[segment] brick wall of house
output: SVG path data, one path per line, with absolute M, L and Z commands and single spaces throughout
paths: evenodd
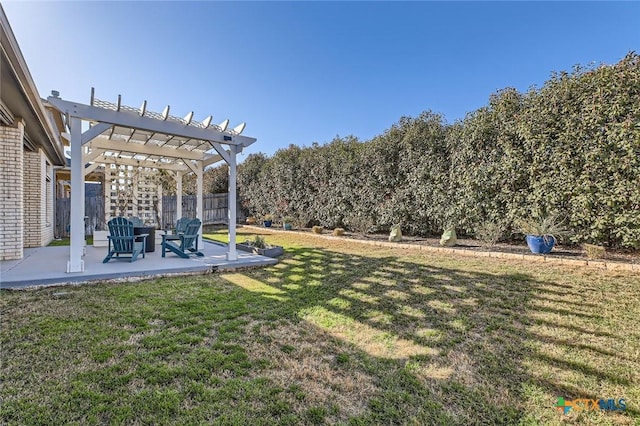
M 23 151 L 24 126 L 21 120 L 17 120 L 16 127 L 0 126 L 0 182 L 3 182 L 0 186 L 0 260 L 22 259 L 23 255 L 23 202 L 24 198 L 23 172 L 24 168 Z
M 40 149 L 34 152 L 24 151 L 24 247 L 37 247 L 46 246 L 53 238 L 53 198 L 51 181 L 53 172 L 50 163 L 43 151 Z

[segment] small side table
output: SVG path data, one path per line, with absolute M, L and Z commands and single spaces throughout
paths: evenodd
M 134 228 L 134 235 L 141 235 L 146 234 L 147 236 L 145 249 L 145 253 L 154 252 L 155 250 L 155 227 L 145 226 L 138 226 Z

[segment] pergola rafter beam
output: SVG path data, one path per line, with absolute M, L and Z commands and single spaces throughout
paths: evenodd
M 99 165 L 99 163 L 94 163 L 85 167 L 84 171 L 84 175 L 85 177 L 96 169 Z
M 129 136 L 126 141 L 127 143 L 131 142 L 132 139 L 135 133 L 135 129 L 134 132 L 133 130 Z
M 148 137 L 144 143 L 144 145 L 146 145 L 153 139 L 156 134 L 157 133 L 150 133 L 149 137 Z
M 215 142 L 211 144 L 212 146 L 216 151 L 225 161 L 228 165 L 230 162 L 230 153 L 225 150 L 224 149 L 221 145 L 221 144 Z
M 85 163 L 89 163 L 94 161 L 94 160 L 102 155 L 106 150 L 102 149 L 96 149 L 91 149 L 93 150 L 89 153 L 84 155 L 83 160 Z
M 107 164 L 126 165 L 136 167 L 140 167 L 169 170 L 178 171 L 188 171 L 188 166 L 170 163 L 163 164 L 163 163 L 147 160 L 138 160 L 119 157 L 119 158 L 101 155 L 94 160 L 94 164 Z
M 174 138 L 174 136 L 170 136 L 168 139 L 161 144 L 157 146 L 164 146 Z
M 205 150 L 205 151 L 209 149 L 211 145 L 209 142 L 205 142 L 193 148 L 193 150 Z
M 156 134 L 154 133 L 150 133 L 150 134 L 147 138 L 143 145 L 147 145 L 149 142 L 149 141 L 153 139 Z M 134 131 L 128 141 L 129 142 L 131 138 L 135 132 Z M 147 155 L 145 159 L 148 159 L 150 156 L 151 155 Z
M 118 141 L 112 141 L 96 139 L 89 144 L 93 148 L 103 149 L 113 151 L 135 152 L 135 153 L 180 159 L 185 158 L 192 160 L 203 160 L 203 153 L 194 152 L 163 147 L 130 143 Z
M 82 134 L 82 143 L 83 145 L 89 142 L 107 130 L 113 127 L 113 125 L 108 123 L 98 123 Z
M 185 165 L 193 172 L 197 175 L 199 172 L 196 163 L 185 159 Z
M 205 168 L 210 165 L 217 163 L 224 160 L 222 156 L 218 155 L 215 155 L 203 161 L 203 167 L 205 167 Z

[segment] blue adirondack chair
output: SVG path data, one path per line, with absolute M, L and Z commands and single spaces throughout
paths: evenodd
M 167 241 L 174 240 L 172 241 L 180 240 L 180 235 L 184 235 L 186 228 L 191 221 L 193 219 L 185 217 L 184 217 L 177 220 L 176 227 L 172 235 L 166 235 L 166 241 Z
M 189 255 L 204 256 L 205 255 L 198 250 L 198 239 L 201 222 L 199 219 L 190 219 L 186 227 L 183 234 L 179 234 L 177 239 L 170 240 L 166 237 L 176 237 L 175 235 L 168 236 L 163 234 L 162 239 L 162 257 L 165 257 L 166 250 L 173 252 L 183 258 L 188 258 Z M 179 241 L 179 244 L 172 241 Z
M 140 227 L 144 226 L 144 223 L 141 218 L 133 216 L 134 217 L 129 217 L 129 221 L 131 221 L 132 222 L 134 227 Z
M 134 226 L 131 221 L 123 217 L 117 217 L 112 219 L 108 222 L 108 226 L 110 234 L 108 237 L 108 255 L 104 258 L 103 263 L 107 263 L 112 257 L 121 258 L 129 258 L 131 262 L 135 261 L 140 253 L 145 258 L 146 234 L 134 235 Z
M 176 234 L 179 234 L 184 233 L 187 227 L 191 221 L 192 219 L 190 218 L 185 217 L 178 219 L 175 230 Z

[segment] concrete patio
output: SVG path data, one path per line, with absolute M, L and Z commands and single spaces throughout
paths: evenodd
M 95 281 L 164 276 L 173 274 L 210 273 L 218 269 L 232 269 L 270 265 L 277 263 L 275 259 L 238 251 L 238 261 L 226 261 L 227 245 L 204 240 L 203 257 L 192 256 L 187 260 L 168 252 L 165 258 L 161 258 L 161 247 L 157 244 L 154 252 L 146 253 L 146 257 L 139 256 L 132 264 L 128 259 L 113 259 L 105 264 L 101 262 L 107 254 L 107 247 L 86 246 L 86 254 L 83 258 L 85 267 L 84 272 L 66 273 L 66 266 L 69 259 L 69 246 L 45 247 L 24 249 L 24 259 L 0 262 L 0 289 L 18 289 L 30 287 L 41 287 L 68 284 L 76 284 Z

